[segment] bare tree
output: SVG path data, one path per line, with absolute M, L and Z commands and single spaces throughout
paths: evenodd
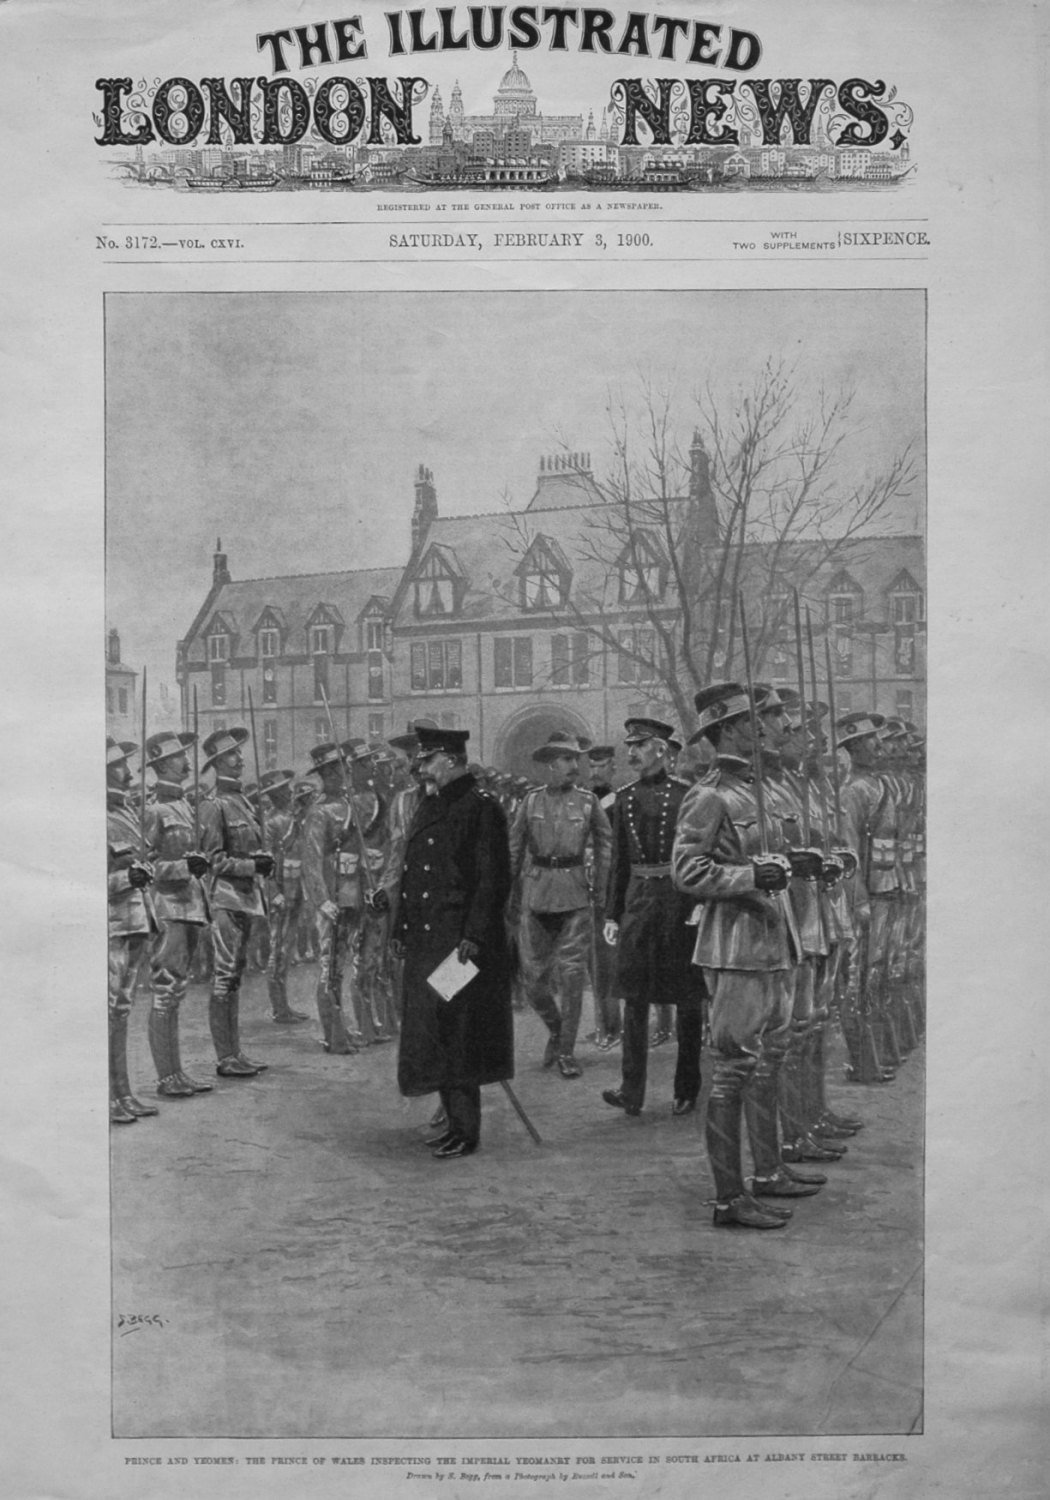
M 579 493 L 581 507 L 571 542 L 573 579 L 542 605 L 552 620 L 586 636 L 595 655 L 613 650 L 627 680 L 633 680 L 685 725 L 694 720 L 692 696 L 705 683 L 732 675 L 739 665 L 737 593 L 746 596 L 756 672 L 762 672 L 771 650 L 786 639 L 792 588 L 805 598 L 819 574 L 824 580 L 847 553 L 855 564 L 859 539 L 876 535 L 897 501 L 909 495 L 916 474 L 909 447 L 891 455 L 877 474 L 850 479 L 847 448 L 856 431 L 854 390 L 806 389 L 787 363 L 769 358 L 743 388 L 717 395 L 709 383 L 692 398 L 691 421 L 681 422 L 674 386 L 639 376 L 639 402 L 621 392 L 610 395 L 607 408 L 613 456 L 607 473 L 598 479 L 567 449 L 558 464 Z M 508 514 L 505 540 L 519 567 L 531 556 L 549 513 L 538 510 Z M 693 428 L 686 447 L 683 429 Z

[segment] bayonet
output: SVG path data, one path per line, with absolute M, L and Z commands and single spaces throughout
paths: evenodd
M 808 765 L 809 749 L 808 721 L 802 641 L 800 601 L 797 587 L 793 591 L 793 601 L 799 701 L 800 728 L 802 744 L 802 751 L 800 772 L 802 789 L 802 813 L 803 843 L 806 848 L 811 847 L 811 831 L 809 777 Z
M 762 777 L 762 769 L 758 717 L 755 699 L 749 638 L 743 591 L 739 591 L 738 598 L 742 646 L 752 742 L 751 748 L 760 848 L 762 854 L 769 854 L 769 847 Z

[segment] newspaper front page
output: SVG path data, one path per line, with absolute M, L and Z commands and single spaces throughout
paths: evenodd
M 1034 1496 L 1045 1491 L 1044 1051 L 1035 945 L 1044 667 L 1038 632 L 1045 362 L 1045 6 L 786 3 L 393 7 L 362 0 L 347 14 L 240 0 L 225 5 L 7 2 L 0 13 L 7 68 L 4 391 L 8 424 L 5 1196 L 4 1490 L 18 1496 L 388 1496 L 570 1486 L 585 1496 Z M 782 960 L 740 933 L 746 907 L 690 875 L 689 841 L 715 796 L 736 849 L 758 854 L 815 846 L 819 880 L 791 875 Z M 436 1013 L 421 981 L 450 952 L 481 973 Z M 465 759 L 477 821 L 461 835 Z

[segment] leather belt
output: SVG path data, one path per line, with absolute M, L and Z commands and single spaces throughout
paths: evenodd
M 631 875 L 643 879 L 655 879 L 671 876 L 671 864 L 657 864 L 651 865 L 633 864 L 631 868 Z
M 533 865 L 545 869 L 567 869 L 583 866 L 583 860 L 580 855 L 570 855 L 564 856 L 532 854 Z

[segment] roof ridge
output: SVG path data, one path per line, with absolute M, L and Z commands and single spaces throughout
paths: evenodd
M 296 578 L 345 576 L 349 574 L 358 574 L 382 572 L 402 572 L 405 565 L 400 563 L 369 567 L 328 570 L 315 570 L 299 573 L 284 573 L 276 575 L 263 575 L 229 580 L 225 587 L 235 584 L 278 581 Z

